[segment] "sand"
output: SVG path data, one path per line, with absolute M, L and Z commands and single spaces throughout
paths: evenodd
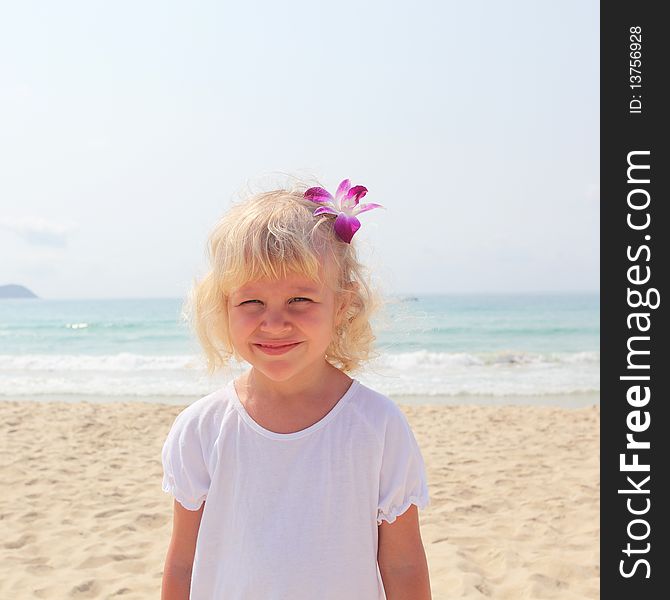
M 427 466 L 431 505 L 420 513 L 422 535 L 428 560 L 434 599 L 599 599 L 599 406 L 571 409 L 524 406 L 402 406 L 421 446 Z M 107 598 L 140 599 L 159 598 L 164 557 L 171 532 L 172 498 L 161 490 L 162 470 L 160 451 L 166 435 L 181 406 L 141 402 L 93 403 L 36 402 L 0 400 L 0 474 L 4 486 L 0 501 L 0 597 L 9 599 L 40 598 Z

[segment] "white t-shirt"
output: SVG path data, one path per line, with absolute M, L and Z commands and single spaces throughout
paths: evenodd
M 176 417 L 162 449 L 163 490 L 173 495 L 188 510 L 198 510 L 206 499 L 197 540 L 189 599 L 193 600 L 378 600 L 386 598 L 377 564 L 378 526 L 383 519 L 391 523 L 412 504 L 424 509 L 429 502 L 424 460 L 404 414 L 392 400 L 354 380 L 345 394 L 322 420 L 298 432 L 284 434 L 268 431 L 253 420 L 240 401 L 232 382 L 187 407 Z

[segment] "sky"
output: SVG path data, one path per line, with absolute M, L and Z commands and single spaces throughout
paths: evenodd
M 292 176 L 316 178 L 332 192 L 345 177 L 369 190 L 364 202 L 377 202 L 387 208 L 361 214 L 362 227 L 353 239 L 381 288 L 393 294 L 599 291 L 599 3 L 592 0 L 557 2 L 479 0 L 470 2 L 385 0 L 327 3 L 308 1 L 79 1 L 40 2 L 26 1 L 0 4 L 0 284 L 23 284 L 44 299 L 182 297 L 207 268 L 205 246 L 208 234 L 230 203 L 250 191 L 272 189 Z

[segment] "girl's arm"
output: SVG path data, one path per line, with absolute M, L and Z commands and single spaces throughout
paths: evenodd
M 383 520 L 378 529 L 379 535 L 378 562 L 387 600 L 431 600 L 431 594 L 428 567 L 424 549 L 420 534 L 417 506 L 413 504 L 391 524 Z
M 164 567 L 162 583 L 161 600 L 189 600 L 192 568 L 195 554 L 197 537 L 205 503 L 196 511 L 187 510 L 175 499 L 174 506 L 172 535 L 169 546 Z

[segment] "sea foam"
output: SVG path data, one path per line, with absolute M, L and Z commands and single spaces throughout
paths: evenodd
M 553 353 L 535 353 L 504 351 L 485 353 L 457 353 L 421 351 L 398 353 L 385 353 L 368 364 L 363 372 L 351 374 L 370 387 L 388 395 L 420 397 L 470 395 L 512 396 L 587 393 L 600 392 L 599 352 Z M 118 396 L 201 396 L 210 392 L 244 371 L 249 366 L 233 361 L 228 369 L 211 377 L 207 375 L 203 357 L 195 355 L 144 355 L 128 353 L 109 355 L 0 355 L 0 395 L 8 397 L 56 394 Z

